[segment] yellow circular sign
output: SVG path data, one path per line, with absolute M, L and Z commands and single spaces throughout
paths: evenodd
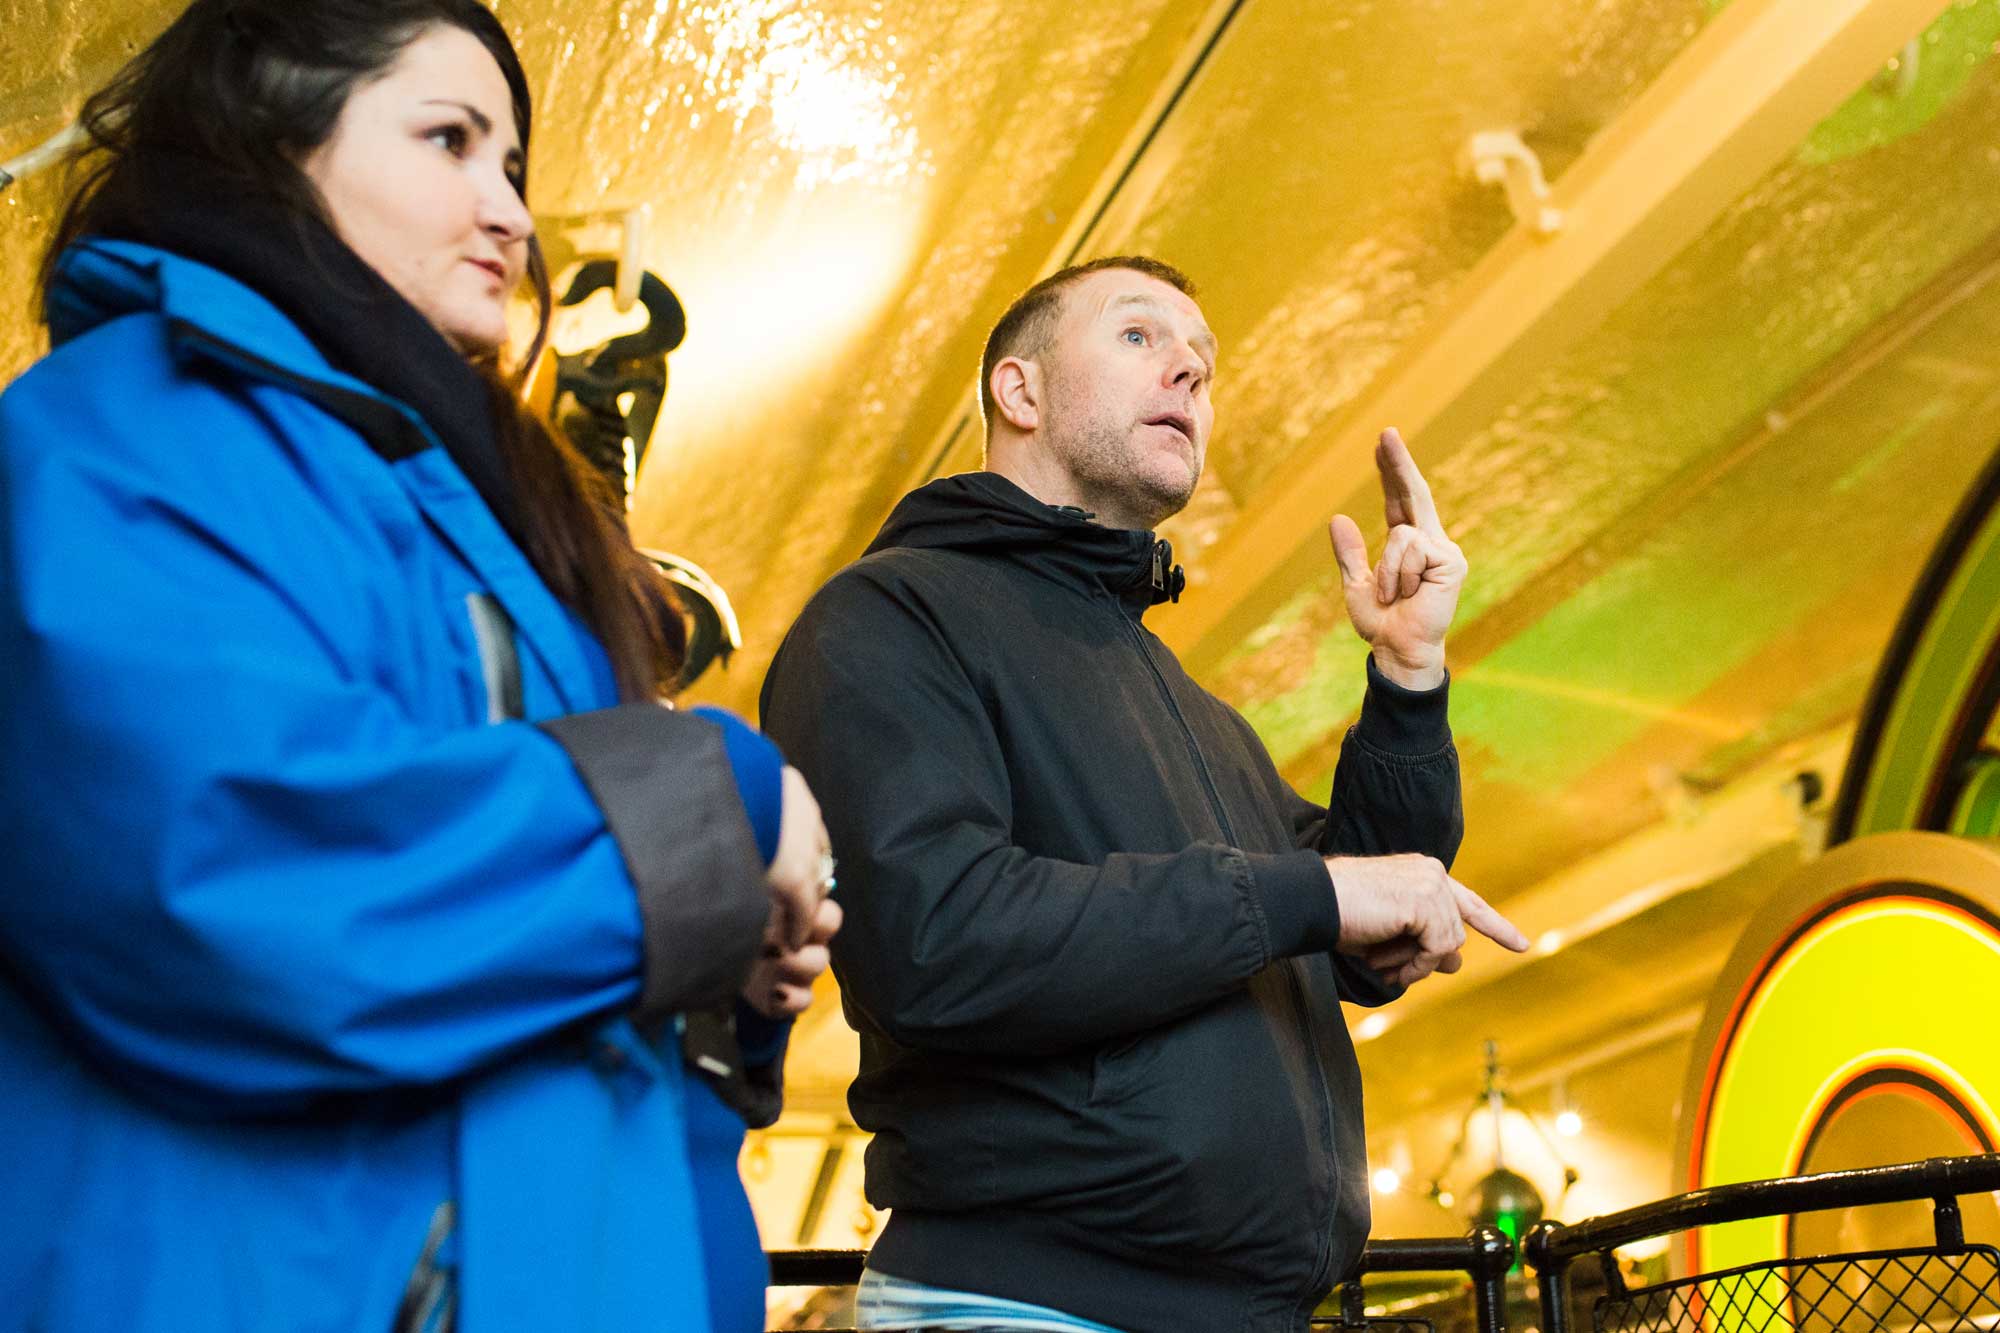
M 1801 886 L 1755 922 L 1725 973 L 1696 1051 L 1708 1053 L 1691 1079 L 1684 1143 L 1687 1189 L 1784 1176 L 1800 1171 L 1809 1139 L 1830 1107 L 1859 1084 L 1897 1079 L 1940 1090 L 1969 1117 L 1985 1143 L 2000 1140 L 2000 1044 L 1992 1037 L 1991 998 L 2000 994 L 2000 859 L 1991 849 L 1939 834 L 1885 834 L 1851 843 L 1824 858 Z M 1692 1273 L 1769 1260 L 1786 1252 L 1784 1218 L 1735 1222 L 1690 1233 L 1685 1257 Z

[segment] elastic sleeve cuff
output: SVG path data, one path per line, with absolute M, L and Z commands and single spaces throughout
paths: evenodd
M 793 1025 L 793 1019 L 772 1019 L 766 1017 L 739 999 L 736 1008 L 736 1033 L 745 1068 L 756 1068 L 773 1064 L 784 1054 Z
M 1434 689 L 1419 691 L 1408 689 L 1390 680 L 1379 671 L 1371 654 L 1366 665 L 1367 689 L 1354 734 L 1376 750 L 1409 757 L 1428 757 L 1451 745 L 1448 717 L 1449 675 Z
M 1278 854 L 1243 854 L 1250 870 L 1250 896 L 1263 917 L 1270 959 L 1330 951 L 1338 942 L 1340 926 L 1337 899 L 1323 858 L 1313 850 Z
M 539 726 L 566 750 L 600 809 L 637 893 L 643 933 L 642 991 L 635 1016 L 642 1021 L 678 1011 L 724 1005 L 734 999 L 758 951 L 771 908 L 762 864 L 729 764 L 721 729 L 714 723 L 653 704 L 635 703 L 553 719 Z

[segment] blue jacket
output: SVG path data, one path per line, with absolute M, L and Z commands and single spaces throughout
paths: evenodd
M 67 254 L 49 309 L 55 350 L 0 396 L 0 1126 L 0 1329 L 379 1331 L 413 1321 L 453 1268 L 462 1332 L 704 1328 L 708 1306 L 690 1175 L 677 1013 L 729 1000 L 756 948 L 768 905 L 759 856 L 716 722 L 648 705 L 618 705 L 608 661 L 592 636 L 553 598 L 415 413 L 338 372 L 261 296 L 213 270 L 137 245 L 93 241 Z

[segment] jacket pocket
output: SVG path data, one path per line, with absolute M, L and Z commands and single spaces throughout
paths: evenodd
M 1091 1106 L 1106 1106 L 1115 1104 L 1143 1082 L 1147 1070 L 1157 1058 L 1162 1048 L 1161 1033 L 1149 1032 L 1101 1047 L 1091 1057 L 1088 1099 Z
M 1079 1111 L 1076 1131 L 1093 1149 L 1071 1177 L 1061 1212 L 1089 1230 L 1111 1236 L 1161 1262 L 1303 1285 L 1316 1265 L 1315 1228 L 1325 1214 L 1328 1145 L 1318 1131 L 1319 1116 L 1298 1075 L 1307 1061 L 1293 1034 L 1274 1030 L 1269 1015 L 1247 994 L 1240 994 L 1174 1024 L 1100 1049 L 1092 1060 L 1089 1100 Z

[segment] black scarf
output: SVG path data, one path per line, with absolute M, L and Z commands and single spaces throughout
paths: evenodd
M 217 269 L 261 294 L 299 327 L 333 367 L 416 410 L 516 543 L 521 541 L 520 502 L 496 435 L 489 389 L 483 376 L 424 317 L 317 217 L 302 217 L 195 158 L 150 162 L 133 181 L 133 206 L 108 208 L 95 230 L 103 236 L 143 243 Z

